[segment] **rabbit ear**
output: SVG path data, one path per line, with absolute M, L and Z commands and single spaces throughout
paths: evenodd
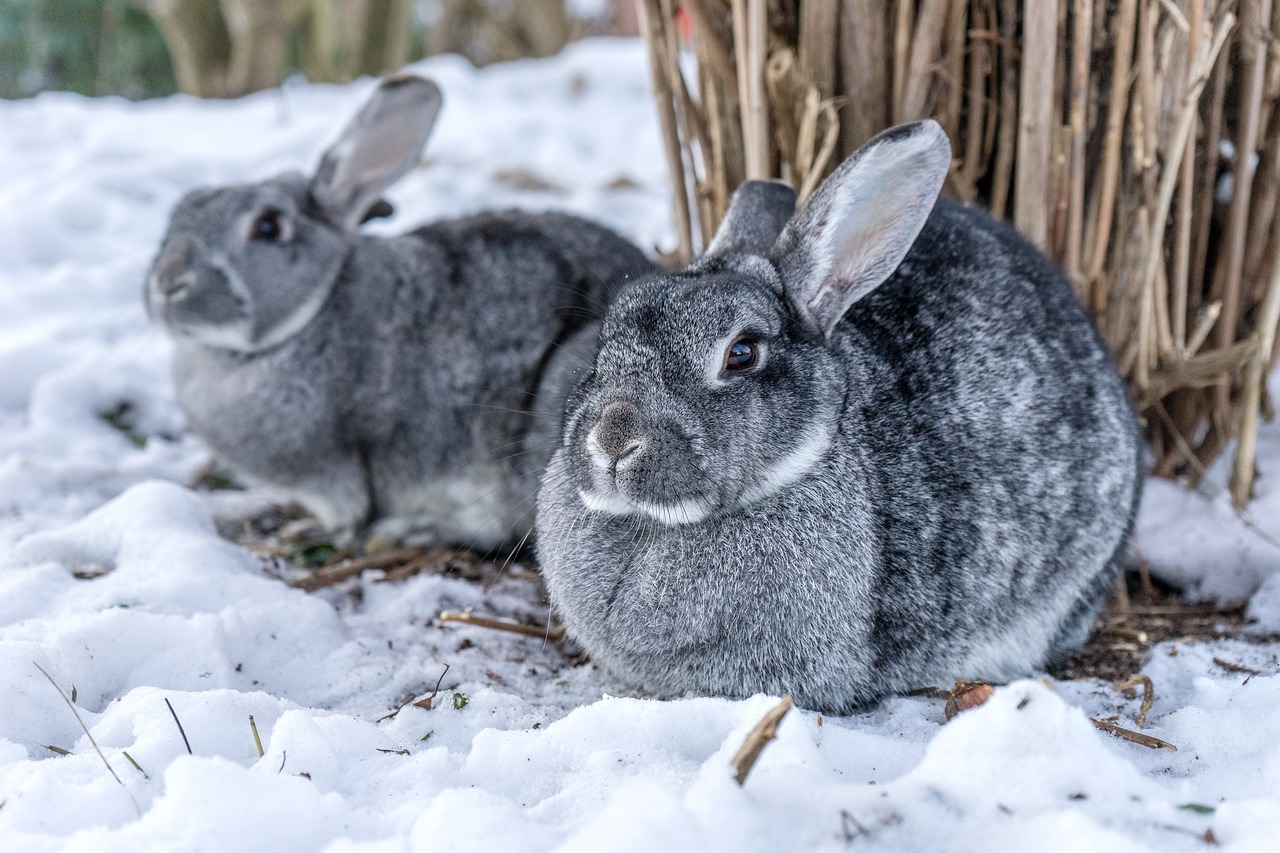
M 791 186 L 781 181 L 750 180 L 741 184 L 732 196 L 723 221 L 704 253 L 704 258 L 730 253 L 764 254 L 768 252 L 795 211 L 796 195 Z
M 382 192 L 416 165 L 423 146 L 436 120 L 443 99 L 439 88 L 432 81 L 409 75 L 399 75 L 385 79 L 325 154 L 310 184 L 311 194 L 331 224 L 353 232 Z
M 917 238 L 935 204 L 951 162 L 951 148 L 943 129 L 932 119 L 892 128 L 878 135 L 853 154 L 828 177 L 787 226 L 771 254 L 777 264 L 789 299 L 800 315 L 812 328 L 827 337 L 850 306 L 870 293 L 893 273 Z

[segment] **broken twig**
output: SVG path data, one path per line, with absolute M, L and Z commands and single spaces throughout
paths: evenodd
M 1162 749 L 1172 752 L 1177 752 L 1177 747 L 1170 743 L 1148 735 L 1127 729 L 1106 721 L 1090 718 L 1091 723 L 1100 730 L 1124 740 L 1152 749 Z
M 469 609 L 462 612 L 442 611 L 438 618 L 441 623 L 454 622 L 538 638 L 543 638 L 553 641 L 558 641 L 564 637 L 564 628 L 560 626 L 553 627 L 547 626 L 529 625 L 507 620 L 474 615 Z
M 776 732 L 781 721 L 794 705 L 791 695 L 786 695 L 776 706 L 763 716 L 748 734 L 743 744 L 730 763 L 736 769 L 735 778 L 739 785 L 743 785 L 752 769 L 767 745 L 776 738 Z

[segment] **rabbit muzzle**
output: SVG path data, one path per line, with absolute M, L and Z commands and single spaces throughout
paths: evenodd
M 704 493 L 700 481 L 701 466 L 692 441 L 676 424 L 645 415 L 637 404 L 628 400 L 615 400 L 605 406 L 579 443 L 579 497 L 588 510 L 613 515 L 645 515 L 670 526 L 697 523 L 711 514 L 716 502 Z
M 245 286 L 228 263 L 211 262 L 208 253 L 190 240 L 183 239 L 166 244 L 148 276 L 146 302 L 149 315 L 174 337 L 220 348 L 243 350 L 249 345 L 251 329 L 250 300 Z

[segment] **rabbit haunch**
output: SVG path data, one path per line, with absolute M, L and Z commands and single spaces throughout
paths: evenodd
M 643 281 L 622 294 L 606 314 L 594 367 L 569 398 L 564 435 L 543 479 L 537 515 L 538 552 L 549 593 L 571 635 L 620 680 L 660 694 L 790 692 L 804 706 L 843 713 L 890 692 L 978 677 L 1000 680 L 1027 673 L 1081 641 L 1126 558 L 1141 483 L 1139 433 L 1126 391 L 1090 319 L 1060 272 L 1017 233 L 980 212 L 936 197 L 950 162 L 949 144 L 937 124 L 927 121 L 885 132 L 847 160 L 797 213 L 793 193 L 774 183 L 749 182 L 740 189 L 706 256 L 686 271 Z
M 147 310 L 174 340 L 178 398 L 192 428 L 237 472 L 305 505 L 325 526 L 354 533 L 375 520 L 382 536 L 495 548 L 528 534 L 538 478 L 558 439 L 562 409 L 575 372 L 589 365 L 599 320 L 620 287 L 654 268 L 637 248 L 600 225 L 564 214 L 501 212 L 433 223 L 400 237 L 382 238 L 358 234 L 361 221 L 389 211 L 380 194 L 415 165 L 441 105 L 435 84 L 412 76 L 385 80 L 324 156 L 312 178 L 294 172 L 254 184 L 192 191 L 178 204 L 147 281 Z

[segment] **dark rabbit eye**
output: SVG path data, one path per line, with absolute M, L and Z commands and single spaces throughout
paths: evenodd
M 759 347 L 758 342 L 746 337 L 735 340 L 726 351 L 723 372 L 728 373 L 739 372 L 751 369 L 757 364 Z
M 268 242 L 277 242 L 282 236 L 283 230 L 280 210 L 269 209 L 259 214 L 250 228 L 250 239 Z

